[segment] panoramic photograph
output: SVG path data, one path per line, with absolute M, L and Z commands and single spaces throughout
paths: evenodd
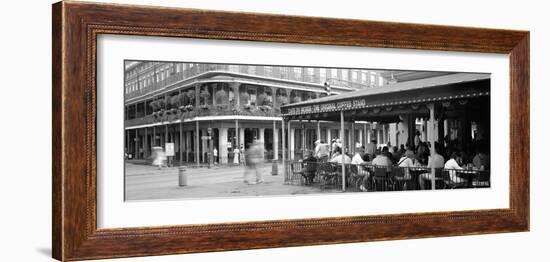
M 491 74 L 475 72 L 449 72 L 356 68 L 338 68 L 276 65 L 223 64 L 180 61 L 158 61 L 124 60 L 124 154 L 125 164 L 125 201 L 140 201 L 300 195 L 311 194 L 363 193 L 368 194 L 417 190 L 449 190 L 456 189 L 479 190 L 491 187 L 490 158 L 490 102 Z

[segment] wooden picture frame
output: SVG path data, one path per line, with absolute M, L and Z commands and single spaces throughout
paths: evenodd
M 249 249 L 433 237 L 528 231 L 529 225 L 529 32 L 504 30 L 307 17 L 226 12 L 173 8 L 73 2 L 60 2 L 53 5 L 52 90 L 52 148 L 53 160 L 52 203 L 53 207 L 52 234 L 53 257 L 59 260 L 75 260 Z M 440 212 L 252 222 L 113 229 L 98 229 L 96 223 L 97 196 L 96 174 L 96 44 L 98 34 L 158 36 L 353 46 L 509 54 L 510 60 L 510 208 L 470 211 Z

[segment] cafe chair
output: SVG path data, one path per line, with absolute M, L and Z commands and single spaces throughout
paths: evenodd
M 375 166 L 374 169 L 373 184 L 374 182 L 374 191 L 388 191 L 393 186 L 391 182 L 389 181 L 388 176 L 388 167 L 383 166 Z
M 303 168 L 301 174 L 303 178 L 306 185 L 312 184 L 314 183 L 314 179 L 316 175 L 318 164 L 317 162 L 303 162 Z
M 299 184 L 304 184 L 304 178 L 303 180 L 304 175 L 303 168 L 303 163 L 298 161 L 296 161 L 291 163 L 291 171 L 290 184 L 294 184 L 295 181 L 299 181 L 301 183 Z
M 473 177 L 472 182 L 472 187 L 477 188 L 485 188 L 490 187 L 490 172 L 488 171 L 480 171 Z
M 455 179 L 454 180 L 452 175 L 451 177 L 451 172 L 457 172 L 454 170 L 443 169 L 442 172 L 443 181 L 444 185 L 444 189 L 446 189 L 467 188 L 469 186 L 468 185 L 467 181 L 459 181 Z M 456 174 L 454 176 L 456 179 Z
M 411 182 L 412 178 L 411 176 L 407 177 L 406 175 L 408 170 L 408 168 L 404 167 L 393 167 L 392 170 L 391 178 L 393 182 L 394 188 L 394 189 L 398 191 L 407 190 L 409 182 Z
M 333 188 L 337 186 L 339 174 L 338 173 L 338 165 L 340 165 L 336 163 L 326 162 L 321 164 L 320 186 L 321 190 L 323 190 L 329 188 Z

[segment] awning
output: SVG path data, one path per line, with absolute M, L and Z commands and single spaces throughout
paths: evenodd
M 282 117 L 289 119 L 299 119 L 312 117 L 317 120 L 334 120 L 336 113 L 342 111 L 363 116 L 364 120 L 373 120 L 391 117 L 417 109 L 422 105 L 437 102 L 443 102 L 451 100 L 466 100 L 489 96 L 490 88 L 490 74 L 476 73 L 457 73 L 447 75 L 398 83 L 388 86 L 360 90 L 287 105 L 281 107 Z

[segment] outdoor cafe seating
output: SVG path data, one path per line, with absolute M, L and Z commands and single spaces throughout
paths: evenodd
M 360 165 L 345 164 L 345 179 L 343 179 L 342 172 L 342 164 L 338 163 L 324 162 L 311 162 L 293 161 L 288 165 L 289 171 L 284 179 L 286 184 L 318 187 L 322 190 L 341 190 L 343 181 L 345 181 L 345 191 L 354 192 L 366 191 L 371 192 L 418 190 L 422 188 L 431 189 L 431 180 L 418 179 L 423 173 L 432 173 L 430 168 L 421 166 L 415 167 L 381 166 L 375 166 L 368 163 Z M 444 169 L 440 168 L 435 170 L 435 181 L 436 189 L 482 188 L 486 187 L 490 187 L 490 174 L 489 170 L 477 170 L 472 168 L 458 169 Z M 419 183 L 425 183 L 422 187 Z

